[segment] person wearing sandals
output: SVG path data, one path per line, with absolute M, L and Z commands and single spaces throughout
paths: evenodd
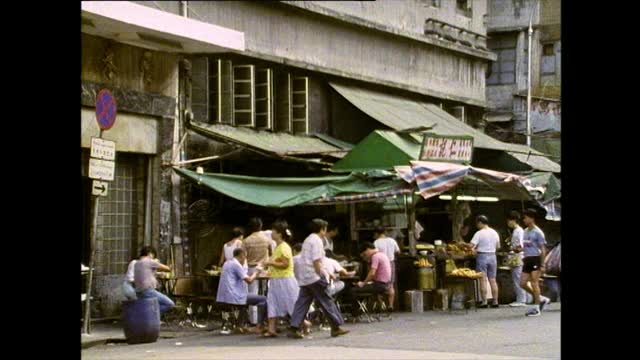
M 270 267 L 270 278 L 268 286 L 269 290 L 267 294 L 268 312 L 268 328 L 263 334 L 264 337 L 276 337 L 276 322 L 278 318 L 292 315 L 295 304 L 298 297 L 299 289 L 294 273 L 292 260 L 293 256 L 291 247 L 287 242 L 290 238 L 290 233 L 288 229 L 288 225 L 286 221 L 281 220 L 275 222 L 272 227 L 272 237 L 276 243 L 272 258 L 262 265 Z

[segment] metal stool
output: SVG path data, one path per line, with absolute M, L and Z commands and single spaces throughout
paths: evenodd
M 227 335 L 231 333 L 231 331 L 235 331 L 242 328 L 241 320 L 244 318 L 241 314 L 243 311 L 247 312 L 247 306 L 245 305 L 230 304 L 224 303 L 217 303 L 220 307 L 222 320 L 221 330 L 220 334 Z

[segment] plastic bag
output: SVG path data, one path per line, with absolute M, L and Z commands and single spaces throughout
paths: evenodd
M 506 265 L 510 267 L 511 268 L 515 268 L 521 266 L 523 266 L 523 261 L 519 254 L 515 253 L 517 254 L 509 254 L 506 261 Z
M 558 276 L 561 271 L 561 245 L 559 244 L 551 250 L 547 255 L 545 259 L 545 273 L 551 275 Z
M 445 268 L 445 273 L 449 274 L 450 273 L 457 268 L 455 264 L 454 260 L 450 259 L 446 259 Z

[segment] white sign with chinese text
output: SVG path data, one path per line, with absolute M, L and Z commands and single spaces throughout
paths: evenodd
M 116 148 L 116 143 L 113 141 L 106 140 L 99 138 L 92 137 L 91 140 L 90 156 L 94 158 L 102 159 L 107 160 L 115 160 Z
M 89 160 L 89 170 L 88 174 L 89 178 L 93 179 L 110 181 L 114 181 L 115 167 L 115 161 L 102 160 L 91 158 Z
M 430 134 L 425 134 L 419 160 L 426 161 L 444 161 L 466 163 L 470 163 L 472 158 L 473 146 L 473 138 L 469 136 L 445 136 Z

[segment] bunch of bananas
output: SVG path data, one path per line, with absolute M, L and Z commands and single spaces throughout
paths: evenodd
M 468 268 L 458 268 L 460 269 L 456 269 L 451 272 L 451 275 L 461 277 L 474 278 L 478 278 L 482 276 L 482 273 L 477 272 Z
M 460 244 L 448 244 L 447 246 L 447 250 L 450 254 L 455 255 L 473 255 L 473 250 L 470 249 Z
M 414 265 L 417 265 L 419 268 L 432 267 L 434 266 L 428 262 L 428 260 L 424 258 L 420 258 L 418 261 L 414 261 Z

